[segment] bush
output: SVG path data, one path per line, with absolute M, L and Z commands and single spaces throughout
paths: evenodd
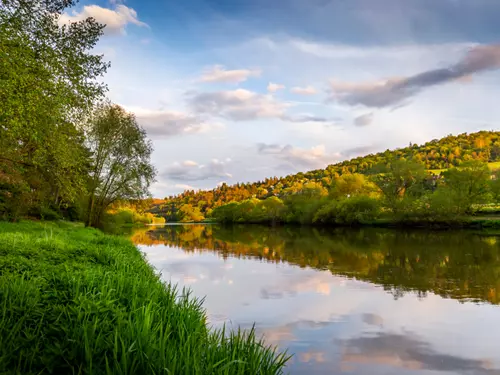
M 58 212 L 53 209 L 46 207 L 41 207 L 40 214 L 42 220 L 46 220 L 51 221 L 60 220 L 62 219 L 62 215 Z
M 353 197 L 331 202 L 319 209 L 313 220 L 314 223 L 349 225 L 364 223 L 374 220 L 380 215 L 380 202 L 376 199 L 365 196 L 356 196 L 358 197 Z

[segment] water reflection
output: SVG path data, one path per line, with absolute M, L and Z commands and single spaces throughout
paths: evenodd
M 253 226 L 222 227 L 207 225 L 189 225 L 142 229 L 134 232 L 133 239 L 147 255 L 149 261 L 160 271 L 165 279 L 190 287 L 197 296 L 206 297 L 205 304 L 210 322 L 215 326 L 227 324 L 249 327 L 255 322 L 258 330 L 268 342 L 290 350 L 295 355 L 288 368 L 290 373 L 333 374 L 500 374 L 500 358 L 496 343 L 500 334 L 499 318 L 500 246 L 496 236 L 466 232 L 406 232 L 371 229 L 349 230 L 323 230 L 307 228 L 273 228 Z
M 354 363 L 372 364 L 375 363 L 387 366 L 398 367 L 414 370 L 423 369 L 456 373 L 489 374 L 500 374 L 500 371 L 492 369 L 493 363 L 488 359 L 478 360 L 468 359 L 436 352 L 429 344 L 421 340 L 415 335 L 411 333 L 404 335 L 398 334 L 378 333 L 374 335 L 355 338 L 346 340 L 341 344 L 343 352 L 341 361 L 345 370 L 348 366 L 345 364 Z
M 274 228 L 255 226 L 238 226 L 227 228 L 203 225 L 187 225 L 183 226 L 169 226 L 153 229 L 145 229 L 135 232 L 133 239 L 137 244 L 150 245 L 160 244 L 171 247 L 179 247 L 187 251 L 215 251 L 223 257 L 252 258 L 277 263 L 285 262 L 303 267 L 310 267 L 321 270 L 328 270 L 333 274 L 354 277 L 382 285 L 398 299 L 408 291 L 416 291 L 422 298 L 430 291 L 445 297 L 488 302 L 496 304 L 500 303 L 500 243 L 495 235 L 476 234 L 468 232 L 426 232 L 420 231 L 406 232 L 368 228 L 357 230 L 322 230 L 307 228 Z M 280 295 L 272 291 L 262 291 L 263 295 L 276 299 Z M 328 293 L 325 285 L 318 284 L 317 287 Z

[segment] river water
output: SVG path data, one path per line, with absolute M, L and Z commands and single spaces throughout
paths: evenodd
M 264 335 L 266 342 L 288 351 L 293 357 L 287 365 L 286 374 L 404 374 L 500 374 L 500 236 L 478 232 L 458 231 L 442 232 L 359 229 L 270 228 L 258 226 L 167 225 L 137 229 L 132 238 L 165 280 L 189 287 L 197 297 L 205 297 L 204 305 L 211 325 L 249 328 L 255 323 L 258 334 Z

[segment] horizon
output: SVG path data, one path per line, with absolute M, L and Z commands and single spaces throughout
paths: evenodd
M 496 14 L 500 14 L 500 1 L 479 0 L 472 3 L 461 0 L 432 1 L 410 0 L 403 4 L 394 0 L 353 0 L 349 4 L 336 0 L 281 0 L 271 3 L 260 0 L 254 2 L 213 0 L 198 0 L 183 4 L 130 0 L 84 0 L 64 14 L 61 23 L 91 16 L 108 26 L 95 50 L 112 63 L 104 79 L 109 88 L 109 99 L 134 113 L 154 144 L 153 163 L 160 174 L 151 190 L 153 196 L 171 196 L 186 190 L 210 190 L 223 182 L 229 185 L 321 169 L 342 161 L 411 143 L 420 144 L 447 136 L 497 128 L 500 108 L 494 103 L 500 89 L 493 83 L 500 78 L 500 49 Z

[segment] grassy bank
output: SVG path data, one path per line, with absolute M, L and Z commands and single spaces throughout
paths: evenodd
M 17 224 L 0 223 L 0 374 L 280 374 L 286 358 L 263 346 L 253 334 L 231 333 L 209 331 L 200 302 L 177 294 L 174 288 L 162 283 L 145 261 L 137 249 L 126 239 L 105 235 L 98 231 L 71 224 L 51 224 L 25 222 Z

